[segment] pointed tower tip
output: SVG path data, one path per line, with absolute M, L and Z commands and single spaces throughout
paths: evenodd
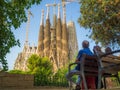
M 43 25 L 44 23 L 44 9 L 42 9 L 41 13 L 42 11 L 41 17 L 41 21 L 40 25 Z
M 58 18 L 60 18 L 60 4 L 58 4 Z
M 48 4 L 46 5 L 47 9 L 46 20 L 49 19 L 49 14 L 50 8 L 49 10 L 49 5 Z
M 63 10 L 63 23 L 66 23 L 66 8 L 65 3 L 63 6 L 62 4 Z

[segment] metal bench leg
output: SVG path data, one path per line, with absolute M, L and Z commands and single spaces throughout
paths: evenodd
M 73 82 L 69 81 L 69 90 L 72 90 L 72 83 Z
M 98 74 L 98 89 L 102 88 L 101 87 L 101 86 L 102 74 L 101 69 Z
M 106 78 L 105 80 L 106 77 L 103 78 L 104 82 L 104 87 L 106 90 Z
M 88 89 L 86 81 L 85 76 L 82 72 L 82 77 L 85 90 L 89 90 Z
M 73 83 L 74 83 L 71 77 L 69 80 L 69 90 L 73 90 Z

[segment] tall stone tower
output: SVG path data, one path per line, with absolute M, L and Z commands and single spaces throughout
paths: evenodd
M 61 60 L 62 48 L 62 25 L 60 15 L 60 4 L 58 4 L 58 14 L 57 19 L 56 32 L 56 46 L 57 58 L 56 57 L 57 61 L 57 66 L 59 69 L 61 61 L 59 60 Z
M 61 66 L 63 65 L 63 66 L 67 63 L 68 59 L 68 39 L 67 34 L 68 36 L 67 32 L 66 19 L 66 7 L 64 3 L 63 3 L 62 7 L 63 5 L 63 16 L 62 29 L 62 54 L 61 63 L 62 61 Z
M 44 56 L 45 56 L 49 57 L 50 51 L 50 41 L 51 39 L 50 34 L 51 36 L 50 29 L 50 25 L 49 12 L 49 6 L 47 6 L 47 10 L 46 19 L 46 23 L 44 31 Z
M 76 55 L 78 52 L 78 47 L 77 36 L 76 38 L 77 34 L 76 36 L 76 30 L 75 25 L 73 21 L 71 21 L 67 23 L 68 36 L 68 40 L 69 50 L 68 49 L 69 53 L 69 58 L 70 60 L 74 59 Z
M 57 71 L 57 67 L 58 63 L 56 59 L 57 58 L 56 45 L 56 26 L 57 22 L 56 9 L 57 4 L 53 3 L 55 4 L 51 4 L 53 5 L 53 18 L 52 25 L 50 30 L 51 34 L 51 38 L 50 49 L 50 53 L 49 57 L 51 61 L 53 64 L 53 71 Z
M 37 50 L 38 56 L 39 54 L 42 58 L 44 56 L 44 52 L 43 54 L 44 48 L 44 10 L 42 10 L 41 20 L 40 25 L 40 27 L 38 39 L 38 46 Z

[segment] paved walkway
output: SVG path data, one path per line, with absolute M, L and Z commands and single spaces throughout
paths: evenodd
M 15 88 L 17 89 L 13 88 L 15 89 L 11 88 L 8 89 L 9 88 L 7 88 L 5 89 L 0 89 L 1 90 L 70 90 L 68 89 L 54 89 L 56 88 L 52 89 L 54 88 L 48 88 L 50 89 L 46 88 L 47 89 L 43 88 L 45 89 L 37 88 L 31 88 L 33 89 L 29 88 L 25 89 L 21 89 Z
M 55 87 L 39 87 L 25 88 L 21 88 L 13 87 L 15 88 L 11 87 L 8 87 L 4 88 L 0 88 L 0 90 L 69 90 L 69 88 Z M 100 89 L 103 90 L 120 90 L 120 87 L 115 87 L 117 88 L 107 89 Z
M 11 87 L 7 87 L 3 88 L 0 88 L 0 90 L 69 90 L 69 88 L 56 87 L 37 87 L 27 88 L 23 88 Z

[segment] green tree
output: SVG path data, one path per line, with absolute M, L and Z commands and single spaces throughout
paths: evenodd
M 52 73 L 53 75 L 52 70 L 52 64 L 48 58 L 46 57 L 42 58 L 38 56 L 35 54 L 31 55 L 31 56 L 28 60 L 28 69 L 29 69 L 31 73 L 35 75 L 35 85 L 39 85 L 41 83 L 47 83 L 48 81 L 48 77 L 51 77 Z
M 33 56 L 32 54 L 28 60 L 28 67 L 30 71 L 31 72 L 33 73 L 31 74 L 41 74 L 50 75 L 52 72 L 52 64 L 48 58 L 46 57 L 42 58 L 35 54 L 33 54 Z
M 16 28 L 20 27 L 21 23 L 25 22 L 27 21 L 26 14 L 26 10 L 30 8 L 33 4 L 39 4 L 41 0 L 0 0 L 0 63 L 2 63 L 3 69 L 3 70 L 7 71 L 5 70 L 8 70 L 7 61 L 5 57 L 6 55 L 10 50 L 10 48 L 16 45 L 19 45 L 19 40 L 16 40 L 12 31 L 14 29 L 18 29 Z
M 120 43 L 120 0 L 81 0 L 80 4 L 81 4 L 80 8 L 80 12 L 81 14 L 78 20 L 78 21 L 80 24 L 80 25 L 89 30 L 90 28 L 92 31 L 90 35 L 89 34 L 90 38 L 91 38 L 97 42 L 100 42 L 103 46 L 108 44 L 112 46 L 116 46 L 118 45 L 119 47 Z

